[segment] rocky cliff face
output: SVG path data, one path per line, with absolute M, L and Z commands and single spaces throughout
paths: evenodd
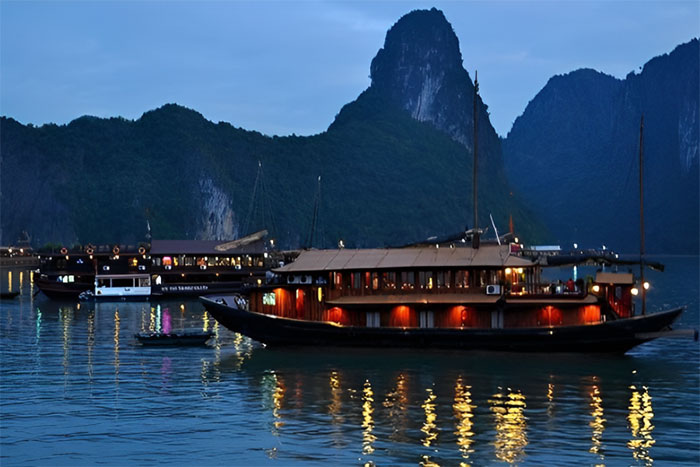
M 565 244 L 587 240 L 597 245 L 604 244 L 626 252 L 639 251 L 639 212 L 638 165 L 640 117 L 644 115 L 645 192 L 647 251 L 685 253 L 698 253 L 699 221 L 698 155 L 699 149 L 698 127 L 700 50 L 696 39 L 677 47 L 672 53 L 649 60 L 640 73 L 631 73 L 622 81 L 592 70 L 579 70 L 566 75 L 553 77 L 531 102 L 515 123 L 504 144 L 509 179 L 535 210 L 542 214 L 558 239 Z
M 236 217 L 232 207 L 232 202 L 227 193 L 215 185 L 211 178 L 201 178 L 199 182 L 200 193 L 203 199 L 202 213 L 199 222 L 199 226 L 194 238 L 201 240 L 227 240 L 239 237 L 239 228 L 235 221 Z
M 434 8 L 430 10 L 416 10 L 402 17 L 387 33 L 384 45 L 371 62 L 371 87 L 410 114 L 416 120 L 430 123 L 470 150 L 473 148 L 473 109 L 474 85 L 468 73 L 463 67 L 458 38 L 442 12 Z M 478 98 L 480 163 L 491 173 L 495 172 L 502 173 L 502 156 L 499 138 L 490 123 L 486 105 Z

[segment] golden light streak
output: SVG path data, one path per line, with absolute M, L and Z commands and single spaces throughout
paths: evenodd
M 592 390 L 590 394 L 591 400 L 590 404 L 591 410 L 591 415 L 592 419 L 589 424 L 592 430 L 591 443 L 591 447 L 588 451 L 594 454 L 599 454 L 601 462 L 604 458 L 604 456 L 601 452 L 601 440 L 605 427 L 605 422 L 607 421 L 604 417 L 604 411 L 602 405 L 602 400 L 598 386 L 593 386 Z
M 653 460 L 650 455 L 650 449 L 655 442 L 652 436 L 654 425 L 651 423 L 654 416 L 652 405 L 652 399 L 648 392 L 648 387 L 642 387 L 641 393 L 635 386 L 629 386 L 632 391 L 630 400 L 628 420 L 632 438 L 627 444 L 628 448 L 633 451 L 633 457 L 648 466 L 653 465 Z
M 13 283 L 12 282 L 12 271 L 8 271 L 8 292 L 12 292 L 13 291 L 12 288 Z
M 372 434 L 374 427 L 374 423 L 373 414 L 374 410 L 373 405 L 374 400 L 373 397 L 374 394 L 369 379 L 364 382 L 362 401 L 363 401 L 362 410 L 363 422 L 362 420 L 363 436 L 363 454 L 370 454 L 374 452 L 373 442 L 376 441 L 376 436 Z
M 499 393 L 492 396 L 493 398 L 488 401 L 495 418 L 496 438 L 494 442 L 495 454 L 499 460 L 510 463 L 516 463 L 520 461 L 524 453 L 524 449 L 527 445 L 528 441 L 526 432 L 527 428 L 527 420 L 524 414 L 524 410 L 526 407 L 525 396 L 519 393 L 514 392 L 509 389 L 509 393 L 506 395 Z
M 475 405 L 472 405 L 471 392 L 471 386 L 465 385 L 460 376 L 455 383 L 455 394 L 453 406 L 454 415 L 457 420 L 456 425 L 456 430 L 454 433 L 457 437 L 457 444 L 464 460 L 467 461 L 470 455 L 475 450 L 471 447 L 474 442 L 473 421 Z
M 438 432 L 436 422 L 437 417 L 435 409 L 436 405 L 435 403 L 436 397 L 431 388 L 427 388 L 426 391 L 428 395 L 421 407 L 424 409 L 425 419 L 423 426 L 421 430 L 425 435 L 422 441 L 423 446 L 429 447 L 437 440 Z

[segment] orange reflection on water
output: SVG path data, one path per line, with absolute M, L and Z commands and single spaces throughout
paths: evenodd
M 607 421 L 604 417 L 604 411 L 602 405 L 602 398 L 598 386 L 594 385 L 590 393 L 591 401 L 590 403 L 592 420 L 588 423 L 592 430 L 591 443 L 591 447 L 588 451 L 594 454 L 598 454 L 601 461 L 604 460 L 604 456 L 601 452 L 601 440 L 605 427 L 605 422 Z
M 494 394 L 492 399 L 489 400 L 490 408 L 495 417 L 496 438 L 494 442 L 495 454 L 499 460 L 510 463 L 515 463 L 520 461 L 524 453 L 524 449 L 527 445 L 528 441 L 526 432 L 527 428 L 527 420 L 524 414 L 524 410 L 526 407 L 525 396 L 519 393 L 514 392 L 509 389 L 507 395 L 500 393 Z
M 373 414 L 374 410 L 373 406 L 374 398 L 373 399 L 374 394 L 369 380 L 366 380 L 363 387 L 362 402 L 363 400 L 362 410 L 363 422 L 362 420 L 363 436 L 363 454 L 370 454 L 374 452 L 373 442 L 376 441 L 376 437 L 372 432 L 374 428 L 374 423 Z
M 431 446 L 437 438 L 438 434 L 436 422 L 437 416 L 435 410 L 436 406 L 435 402 L 436 398 L 432 388 L 427 388 L 426 391 L 428 395 L 425 401 L 421 406 L 424 410 L 425 416 L 425 421 L 421 430 L 425 435 L 422 441 L 422 444 L 427 447 Z
M 652 436 L 654 428 L 652 421 L 654 415 L 652 405 L 652 399 L 648 392 L 648 387 L 642 387 L 641 393 L 635 386 L 629 386 L 632 391 L 630 400 L 628 420 L 632 438 L 626 445 L 633 451 L 633 457 L 647 465 L 652 465 L 653 461 L 649 451 L 655 441 Z
M 398 442 L 403 442 L 407 441 L 405 434 L 407 423 L 407 406 L 408 402 L 407 389 L 407 382 L 406 377 L 403 373 L 399 373 L 396 379 L 395 387 L 390 390 L 386 395 L 382 404 L 387 411 L 388 417 L 393 427 L 392 431 L 389 435 L 389 439 Z
M 281 411 L 286 391 L 286 386 L 281 376 L 273 372 L 263 376 L 261 385 L 263 390 L 264 400 L 264 407 L 271 409 L 273 419 L 271 433 L 276 436 L 279 436 L 279 430 L 284 424 L 280 411 Z
M 470 455 L 475 450 L 471 447 L 474 442 L 473 421 L 475 405 L 472 405 L 471 392 L 471 386 L 465 385 L 460 376 L 455 383 L 455 394 L 453 406 L 454 413 L 457 420 L 456 429 L 454 433 L 457 437 L 457 444 L 464 460 L 467 461 Z

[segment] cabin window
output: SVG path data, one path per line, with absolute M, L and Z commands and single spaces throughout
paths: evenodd
M 372 272 L 371 275 L 371 279 L 372 289 L 374 290 L 378 290 L 379 288 L 379 277 L 377 272 Z
M 376 311 L 372 312 L 367 312 L 366 315 L 366 326 L 376 328 L 380 327 L 380 313 Z
M 425 271 L 421 271 L 418 273 L 419 287 L 422 289 L 426 288 L 427 282 L 426 275 Z
M 452 271 L 445 271 L 444 282 L 445 280 L 444 286 L 447 288 L 451 288 L 452 286 L 453 281 L 452 276 Z
M 351 284 L 353 289 L 361 289 L 362 287 L 361 274 L 360 272 L 353 272 L 351 276 Z
M 269 293 L 264 293 L 263 296 L 263 305 L 274 306 L 275 306 L 276 302 L 275 293 L 271 292 Z
M 103 278 L 98 280 L 98 287 L 108 287 L 112 284 L 111 283 L 110 279 L 105 279 Z
M 421 311 L 419 315 L 419 324 L 420 328 L 434 328 L 434 311 Z
M 460 271 L 456 271 L 455 278 L 455 284 L 456 288 L 468 288 L 469 284 L 469 275 L 468 271 L 462 270 L 458 270 Z
M 371 281 L 371 277 L 370 272 L 365 272 L 364 275 L 364 288 L 366 289 L 370 287 Z
M 150 287 L 151 284 L 150 279 L 151 278 L 139 278 L 138 281 L 138 286 L 141 287 Z
M 122 278 L 118 279 L 112 279 L 112 286 L 115 287 L 132 287 L 133 285 L 133 279 L 131 278 Z
M 435 275 L 436 277 L 436 282 L 437 288 L 444 288 L 445 286 L 445 275 L 444 271 L 437 271 Z
M 415 285 L 415 275 L 414 271 L 401 271 L 401 289 L 406 290 L 414 289 Z
M 382 287 L 386 289 L 396 289 L 396 273 L 394 272 L 383 272 L 382 275 Z
M 336 272 L 332 272 L 333 278 L 333 284 L 335 289 L 341 289 L 343 288 L 342 279 L 343 281 L 342 273 Z

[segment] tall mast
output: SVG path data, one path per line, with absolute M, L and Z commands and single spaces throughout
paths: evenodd
M 473 107 L 473 128 L 474 132 L 473 141 L 473 212 L 474 216 L 473 227 L 472 248 L 478 248 L 480 243 L 478 227 L 478 174 L 477 176 L 478 168 L 478 114 L 477 110 L 478 94 L 478 73 L 476 70 L 475 73 Z
M 640 213 L 640 272 L 642 301 L 642 315 L 646 315 L 646 290 L 644 286 L 644 268 L 645 270 L 644 261 L 645 238 L 644 235 L 644 209 L 643 186 L 643 138 L 644 118 L 642 113 L 640 124 L 639 158 L 639 160 Z

